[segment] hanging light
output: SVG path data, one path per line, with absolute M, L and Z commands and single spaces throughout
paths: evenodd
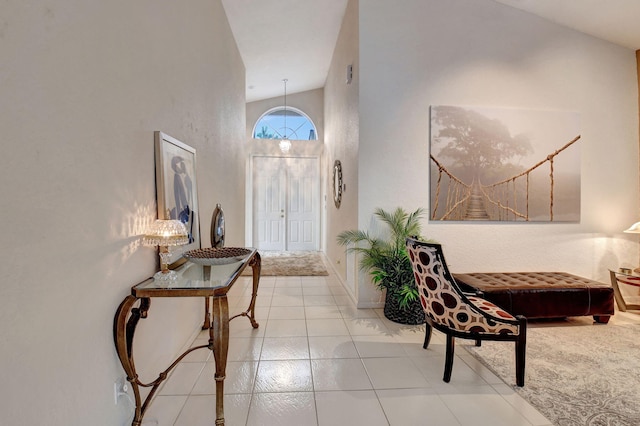
M 287 153 L 291 147 L 291 141 L 287 138 L 286 134 L 287 128 L 286 122 L 287 114 L 286 91 L 286 86 L 288 79 L 283 79 L 284 87 L 284 135 L 283 139 L 279 143 L 279 147 L 282 153 Z

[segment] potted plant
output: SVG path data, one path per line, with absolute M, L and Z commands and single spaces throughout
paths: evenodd
M 369 272 L 375 285 L 381 290 L 386 290 L 384 310 L 385 317 L 395 322 L 406 324 L 420 324 L 424 322 L 424 312 L 419 300 L 411 263 L 406 250 L 405 241 L 407 237 L 411 236 L 420 238 L 420 219 L 425 211 L 421 208 L 410 214 L 400 207 L 391 213 L 377 207 L 375 211 L 375 216 L 389 227 L 389 234 L 383 237 L 372 236 L 368 231 L 354 230 L 344 231 L 337 236 L 338 243 L 345 246 L 349 246 L 347 250 L 356 252 L 360 254 L 360 269 Z

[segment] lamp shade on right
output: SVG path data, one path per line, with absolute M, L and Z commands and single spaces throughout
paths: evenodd
M 626 233 L 640 233 L 640 222 L 636 222 L 627 229 L 623 231 Z

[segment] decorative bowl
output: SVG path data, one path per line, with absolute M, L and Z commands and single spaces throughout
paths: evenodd
M 238 262 L 246 258 L 246 256 L 250 254 L 252 250 L 244 248 L 226 247 L 220 248 L 205 248 L 186 251 L 183 255 L 186 259 L 194 263 L 202 265 L 223 265 Z

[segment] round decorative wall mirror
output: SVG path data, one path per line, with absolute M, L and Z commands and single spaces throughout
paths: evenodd
M 210 232 L 211 234 L 211 241 L 212 247 L 217 248 L 224 247 L 225 239 L 225 224 L 224 213 L 221 207 L 221 204 L 217 204 L 212 215 L 211 228 Z
M 335 160 L 333 170 L 333 193 L 334 203 L 336 208 L 340 208 L 343 189 L 342 168 L 340 160 Z

